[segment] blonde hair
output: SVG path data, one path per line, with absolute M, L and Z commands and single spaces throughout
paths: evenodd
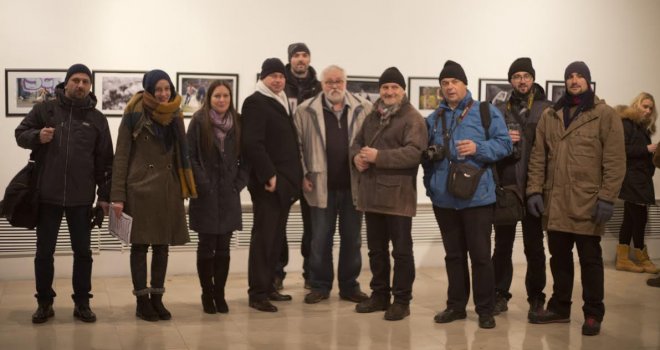
M 652 101 L 653 105 L 653 109 L 649 119 L 651 119 L 649 125 L 647 127 L 651 134 L 654 134 L 656 130 L 656 122 L 658 114 L 657 113 L 657 106 L 653 96 L 649 93 L 645 92 L 642 92 L 634 98 L 630 105 L 632 107 L 637 109 L 641 109 L 641 105 L 644 100 L 648 100 Z

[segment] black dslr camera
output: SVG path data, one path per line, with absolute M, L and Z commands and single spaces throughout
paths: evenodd
M 422 152 L 422 157 L 424 161 L 431 161 L 429 162 L 441 161 L 445 159 L 446 155 L 446 150 L 444 146 L 437 144 L 433 144 L 435 145 L 430 145 L 427 149 Z

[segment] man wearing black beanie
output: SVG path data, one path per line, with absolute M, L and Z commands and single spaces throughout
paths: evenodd
M 566 92 L 552 108 L 547 108 L 542 115 L 537 127 L 535 143 L 530 157 L 527 187 L 527 206 L 531 215 L 542 217 L 543 227 L 547 232 L 551 271 L 554 279 L 553 293 L 546 310 L 531 315 L 530 323 L 565 323 L 570 321 L 574 269 L 573 258 L 573 245 L 577 246 L 581 271 L 584 323 L 582 327 L 582 335 L 598 335 L 605 311 L 604 299 L 604 276 L 602 254 L 600 243 L 607 222 L 613 215 L 614 202 L 618 196 L 626 172 L 626 157 L 622 121 L 613 109 L 595 95 L 590 86 L 591 76 L 589 69 L 584 62 L 577 61 L 568 65 L 565 72 Z
M 372 291 L 370 298 L 356 305 L 356 313 L 367 313 L 386 310 L 384 317 L 387 320 L 401 320 L 410 314 L 409 304 L 412 297 L 412 287 L 415 276 L 411 231 L 412 218 L 416 213 L 417 194 L 415 184 L 418 167 L 422 151 L 427 145 L 427 134 L 424 120 L 417 110 L 409 103 L 405 93 L 405 81 L 400 71 L 395 67 L 390 67 L 384 71 L 379 80 L 380 97 L 375 103 L 372 112 L 367 115 L 360 130 L 354 140 L 350 153 L 353 164 L 360 173 L 358 188 L 357 209 L 365 212 L 370 267 L 373 276 L 370 284 Z M 392 283 L 390 284 L 391 275 L 389 246 L 390 240 L 393 246 L 394 268 Z
M 514 147 L 512 155 L 498 162 L 497 167 L 500 186 L 515 186 L 521 195 L 525 193 L 529 156 L 534 142 L 536 128 L 542 112 L 552 104 L 547 99 L 543 88 L 535 82 L 535 70 L 529 57 L 520 57 L 513 61 L 508 71 L 508 78 L 513 90 L 506 100 L 495 104 L 504 116 Z M 544 289 L 546 285 L 544 235 L 539 218 L 527 213 L 521 220 L 524 249 L 527 265 L 525 281 L 529 306 L 528 318 L 535 312 L 543 310 L 545 302 Z M 495 275 L 495 289 L 496 295 L 494 312 L 497 314 L 508 310 L 508 301 L 513 295 L 509 292 L 513 275 L 512 253 L 516 231 L 517 222 L 511 222 L 494 226 L 495 234 L 495 245 L 492 258 Z

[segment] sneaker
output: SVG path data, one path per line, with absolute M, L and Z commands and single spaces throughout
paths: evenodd
M 550 310 L 546 310 L 533 314 L 529 321 L 530 323 L 537 324 L 560 323 L 566 323 L 570 322 L 570 316 L 564 316 L 554 312 Z
M 38 324 L 46 322 L 49 318 L 54 317 L 54 311 L 52 306 L 52 302 L 48 303 L 39 303 L 37 310 L 33 313 L 32 318 L 32 323 Z
M 383 311 L 387 310 L 390 305 L 389 295 L 386 297 L 374 295 L 372 293 L 372 296 L 365 300 L 357 304 L 355 308 L 356 312 L 361 313 L 369 313 L 379 311 Z
M 496 324 L 494 317 L 491 315 L 479 315 L 478 323 L 480 328 L 486 329 L 490 329 L 495 328 Z
M 96 316 L 94 312 L 92 312 L 88 304 L 76 304 L 74 308 L 73 315 L 76 318 L 84 322 L 91 323 L 95 322 L 96 320 Z
M 312 291 L 306 295 L 303 301 L 307 304 L 315 304 L 320 302 L 329 298 L 329 296 L 327 293 L 323 293 L 318 291 Z
M 494 304 L 493 315 L 497 315 L 508 310 L 508 300 L 506 297 L 497 295 L 499 296 L 496 296 L 496 299 Z
M 464 319 L 466 318 L 466 313 L 463 309 L 463 311 L 459 311 L 453 310 L 449 308 L 435 315 L 434 320 L 437 323 L 447 323 L 455 321 L 455 320 Z
M 355 303 L 359 303 L 368 299 L 369 299 L 369 296 L 360 290 L 357 290 L 357 291 L 351 294 L 344 294 L 340 293 L 340 299 L 353 302 Z
M 590 316 L 587 316 L 584 323 L 582 327 L 582 334 L 588 336 L 593 336 L 598 335 L 600 331 L 601 323 L 594 318 Z
M 406 317 L 410 315 L 409 305 L 407 305 L 396 303 L 392 303 L 387 309 L 385 313 L 384 318 L 386 320 L 392 321 L 401 320 Z

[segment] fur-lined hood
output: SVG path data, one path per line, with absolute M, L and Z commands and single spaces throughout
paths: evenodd
M 619 105 L 614 108 L 623 120 L 629 119 L 635 124 L 642 126 L 650 131 L 651 134 L 655 133 L 656 129 L 655 125 L 651 125 L 652 121 L 650 118 L 644 118 L 642 111 L 636 108 L 628 106 L 623 105 Z

